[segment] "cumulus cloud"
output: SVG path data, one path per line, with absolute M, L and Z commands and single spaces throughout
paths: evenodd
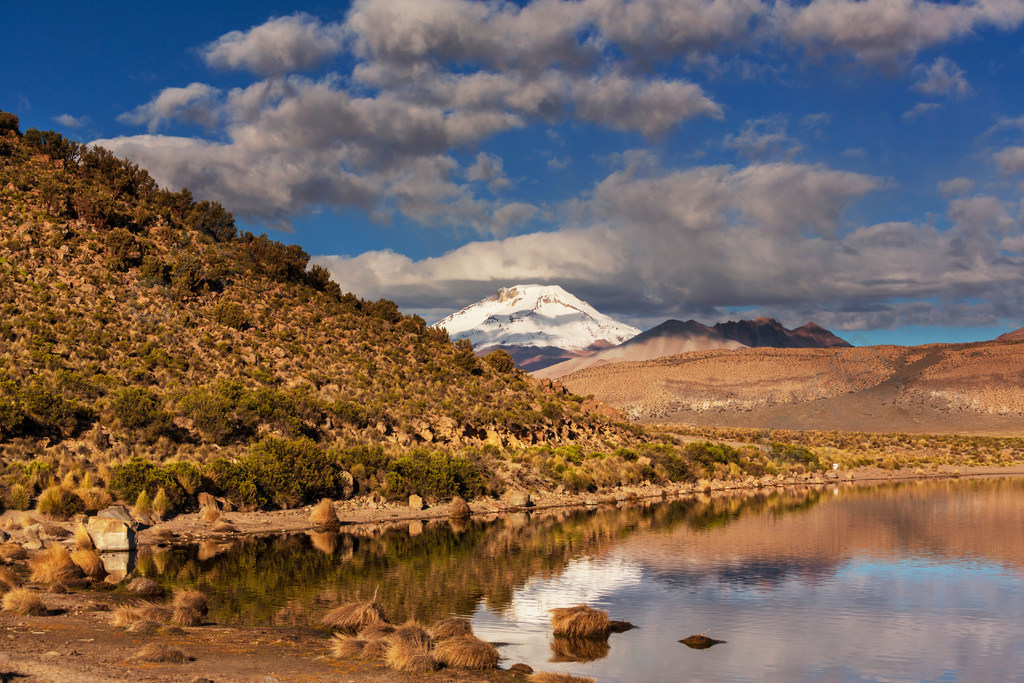
M 946 181 L 938 182 L 938 188 L 941 194 L 947 197 L 965 194 L 973 189 L 975 185 L 974 181 L 968 178 L 962 177 L 958 177 Z
M 511 181 L 504 175 L 503 162 L 500 157 L 481 152 L 477 156 L 474 164 L 466 170 L 465 176 L 467 180 L 486 183 L 491 191 L 495 193 L 511 186 Z
M 748 120 L 739 133 L 727 135 L 723 143 L 725 147 L 733 149 L 751 159 L 761 159 L 780 154 L 792 155 L 799 151 L 800 147 L 796 141 L 788 136 L 787 132 L 788 122 L 785 116 L 778 115 L 770 117 Z
M 201 53 L 207 65 L 221 69 L 244 69 L 264 76 L 281 75 L 315 68 L 327 59 L 341 52 L 344 44 L 344 27 L 340 24 L 324 24 L 318 19 L 302 12 L 291 16 L 272 19 L 247 31 L 231 31 L 204 47 Z
M 993 157 L 1000 171 L 1006 174 L 1012 174 L 1024 172 L 1024 146 L 1012 146 L 995 153 Z
M 971 88 L 962 69 L 950 60 L 944 57 L 939 57 L 929 66 L 920 65 L 914 68 L 914 73 L 918 80 L 913 87 L 915 91 L 928 95 L 946 95 L 957 98 L 962 98 L 970 93 Z
M 214 128 L 219 122 L 219 102 L 220 90 L 207 84 L 195 82 L 183 88 L 173 87 L 162 90 L 153 100 L 117 117 L 120 122 L 137 125 L 145 125 L 152 134 L 163 124 L 175 120 L 203 125 L 208 128 Z
M 867 63 L 891 63 L 915 54 L 922 50 L 964 36 L 982 28 L 991 27 L 1006 29 L 1016 28 L 1024 19 L 1024 3 L 1014 0 L 984 0 L 976 2 L 952 3 L 917 0 L 813 0 L 803 5 L 780 3 L 776 4 L 775 19 L 782 34 L 791 41 L 816 51 L 845 52 Z

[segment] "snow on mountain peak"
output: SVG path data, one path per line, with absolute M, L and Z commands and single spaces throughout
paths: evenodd
M 569 350 L 585 349 L 600 342 L 616 345 L 638 334 L 639 330 L 600 313 L 590 305 L 556 285 L 525 284 L 500 289 L 492 296 L 473 304 L 437 322 L 434 326 L 446 328 L 452 339 L 467 338 L 479 349 L 495 346 L 549 346 Z

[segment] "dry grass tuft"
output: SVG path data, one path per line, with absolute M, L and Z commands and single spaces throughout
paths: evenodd
M 491 645 L 472 635 L 459 635 L 438 642 L 434 650 L 434 657 L 446 666 L 468 669 L 479 670 L 496 668 L 499 658 L 498 651 Z
M 221 520 L 214 524 L 212 528 L 213 532 L 224 533 L 232 533 L 236 531 L 236 529 L 229 521 L 225 520 Z
M 173 616 L 172 610 L 165 606 L 150 602 L 144 602 L 137 610 L 142 619 L 161 623 L 165 623 L 171 620 Z
M 439 641 L 458 636 L 473 634 L 471 623 L 467 619 L 456 617 L 450 617 L 436 622 L 430 629 L 430 633 L 435 641 Z
M 312 508 L 309 519 L 315 527 L 325 529 L 336 529 L 340 527 L 340 521 L 336 513 L 333 500 L 329 498 L 324 498 Z
M 454 497 L 449 507 L 449 518 L 454 519 L 465 519 L 471 517 L 471 510 L 465 500 L 460 497 Z
M 111 612 L 111 624 L 116 627 L 127 628 L 136 622 L 142 619 L 140 611 L 130 605 L 125 605 L 116 606 Z
M 171 620 L 174 625 L 191 627 L 200 625 L 202 622 L 202 615 L 199 611 L 183 607 L 178 607 L 174 609 Z
M 310 532 L 309 536 L 313 547 L 321 552 L 328 555 L 332 555 L 337 551 L 339 534 L 331 531 L 324 531 L 322 532 Z
M 388 623 L 371 624 L 359 629 L 358 634 L 359 638 L 369 641 L 372 640 L 385 638 L 395 632 L 395 626 Z
M 140 618 L 127 626 L 127 630 L 134 633 L 149 634 L 155 633 L 161 629 L 162 625 L 160 622 L 152 620 Z
M 424 672 L 433 671 L 439 668 L 439 664 L 431 654 L 429 646 L 398 637 L 397 632 L 388 638 L 385 662 L 389 667 L 398 671 L 413 672 Z
M 74 529 L 74 538 L 76 546 L 80 549 L 94 549 L 94 544 L 85 526 L 80 524 Z
M 214 507 L 208 506 L 204 506 L 200 512 L 201 519 L 206 522 L 214 522 L 220 518 L 220 512 Z
M 202 616 L 206 615 L 208 611 L 206 595 L 201 591 L 194 589 L 176 589 L 173 598 L 172 605 L 175 610 L 182 609 L 191 610 L 197 612 Z
M 182 663 L 187 661 L 187 657 L 179 650 L 173 648 L 167 644 L 154 642 L 145 644 L 137 653 L 133 658 L 144 661 L 162 663 Z
M 387 639 L 389 643 L 401 640 L 421 648 L 428 650 L 433 647 L 433 640 L 427 631 L 417 622 L 410 620 L 395 629 L 395 630 Z
M 378 639 L 367 640 L 358 658 L 364 660 L 378 660 L 382 659 L 386 656 L 388 647 L 385 639 L 377 638 Z
M 93 577 L 97 577 L 102 576 L 105 572 L 103 563 L 98 553 L 94 549 L 90 549 L 79 548 L 70 554 L 72 560 L 82 571 L 86 576 Z
M 590 662 L 599 660 L 609 656 L 610 646 L 605 638 L 594 638 L 554 636 L 551 645 L 553 656 L 550 662 Z
M 137 577 L 131 581 L 127 587 L 128 592 L 141 597 L 148 598 L 159 598 L 165 596 L 165 591 L 163 587 L 157 583 L 145 577 Z
M 0 545 L 0 561 L 7 562 L 12 562 L 24 559 L 28 557 L 27 550 L 18 543 L 10 542 Z
M 82 578 L 82 572 L 72 559 L 70 553 L 61 545 L 57 544 L 40 552 L 30 559 L 28 563 L 31 570 L 31 578 L 32 582 L 53 584 L 57 583 L 66 584 Z
M 0 587 L 6 587 L 7 589 L 11 589 L 21 587 L 23 582 L 19 576 L 12 570 L 6 567 L 0 567 Z
M 530 683 L 596 683 L 596 679 L 589 677 L 578 677 L 565 673 L 538 672 L 531 675 L 529 679 Z
M 374 601 L 365 601 L 346 603 L 331 611 L 322 619 L 321 624 L 329 628 L 353 633 L 366 626 L 377 624 L 384 624 L 388 623 L 382 607 Z
M 365 640 L 348 635 L 339 634 L 335 634 L 332 640 L 331 656 L 341 659 L 350 658 L 354 658 L 360 656 L 367 643 Z
M 551 609 L 551 625 L 555 635 L 590 638 L 607 636 L 611 629 L 611 623 L 607 613 L 582 604 L 573 607 Z
M 27 588 L 19 587 L 11 590 L 2 596 L 2 610 L 28 616 L 43 616 L 47 614 L 47 609 L 41 598 L 33 591 Z

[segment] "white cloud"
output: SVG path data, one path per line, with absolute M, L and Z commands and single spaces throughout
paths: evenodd
M 491 191 L 496 193 L 511 186 L 511 181 L 504 175 L 502 158 L 481 151 L 477 156 L 474 164 L 466 170 L 465 176 L 467 180 L 486 183 Z
M 929 112 L 941 110 L 945 107 L 941 103 L 925 102 L 919 102 L 909 110 L 902 114 L 902 120 L 905 122 L 910 122 Z
M 65 127 L 77 130 L 82 128 L 90 123 L 89 117 L 84 117 L 78 118 L 68 114 L 63 114 L 58 116 L 54 117 L 54 121 Z
M 1011 174 L 1024 172 L 1024 146 L 1012 146 L 995 153 L 993 157 L 1000 171 L 1005 174 Z
M 960 67 L 945 57 L 938 57 L 931 66 L 918 65 L 914 70 L 914 74 L 918 79 L 914 86 L 915 91 L 928 95 L 946 95 L 957 98 L 962 98 L 970 93 L 971 87 L 965 77 L 964 72 Z
M 800 145 L 787 135 L 788 119 L 780 114 L 770 117 L 748 120 L 739 133 L 727 135 L 723 143 L 725 147 L 734 149 L 748 158 L 758 160 L 776 155 L 783 154 L 791 156 L 800 150 Z
M 965 194 L 973 189 L 975 185 L 974 181 L 968 178 L 962 177 L 958 177 L 946 181 L 938 182 L 938 188 L 941 194 L 947 197 Z
M 231 31 L 202 48 L 202 56 L 208 65 L 221 69 L 245 69 L 264 76 L 279 75 L 312 69 L 327 59 L 341 52 L 344 44 L 344 27 L 339 24 L 324 24 L 318 19 L 302 12 L 291 16 L 272 19 L 247 31 Z
M 219 101 L 220 91 L 216 88 L 202 83 L 194 82 L 183 88 L 174 87 L 164 89 L 150 102 L 118 117 L 120 122 L 138 125 L 145 124 L 151 133 L 156 131 L 163 124 L 173 120 L 199 124 L 211 129 L 219 123 Z

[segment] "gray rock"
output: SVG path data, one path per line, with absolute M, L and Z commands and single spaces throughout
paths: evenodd
M 43 548 L 43 543 L 40 537 L 39 532 L 40 524 L 35 524 L 23 530 L 22 535 L 25 539 L 22 543 L 23 547 L 28 550 L 38 550 Z
M 346 470 L 341 473 L 342 483 L 339 499 L 343 500 L 347 500 L 351 498 L 355 495 L 357 489 L 355 480 L 352 474 Z
M 98 516 L 90 518 L 86 527 L 96 549 L 100 553 L 112 551 L 131 551 L 136 549 L 136 534 L 134 528 L 118 519 Z
M 199 507 L 208 507 L 218 511 L 219 509 L 216 499 L 212 494 L 205 492 L 201 492 L 197 495 Z
M 134 528 L 138 524 L 124 505 L 113 505 L 97 513 L 96 518 L 109 519 L 119 521 L 126 525 Z
M 425 508 L 424 502 L 421 496 L 414 494 L 409 497 L 409 508 L 416 510 L 421 510 Z

